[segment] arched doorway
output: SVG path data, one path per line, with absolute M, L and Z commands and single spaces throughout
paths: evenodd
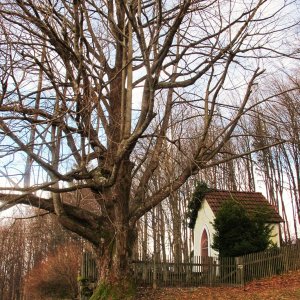
M 207 231 L 205 228 L 202 233 L 201 240 L 201 256 L 204 257 L 208 257 L 208 252 L 209 248 L 208 241 L 208 236 Z

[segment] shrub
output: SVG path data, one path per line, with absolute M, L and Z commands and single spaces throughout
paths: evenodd
M 79 269 L 81 256 L 81 248 L 73 244 L 59 247 L 52 255 L 47 256 L 37 265 L 33 268 L 27 276 L 25 284 L 25 291 L 26 295 L 30 296 L 30 299 L 42 299 L 49 298 L 62 299 L 66 298 L 76 299 L 78 292 L 77 274 Z
M 270 238 L 272 229 L 270 225 L 266 224 L 267 216 L 267 212 L 260 210 L 249 214 L 241 204 L 234 200 L 229 200 L 224 202 L 217 214 L 213 225 L 216 233 L 213 238 L 213 248 L 218 251 L 221 257 L 234 257 L 244 255 L 250 253 L 262 251 L 268 248 L 271 243 Z

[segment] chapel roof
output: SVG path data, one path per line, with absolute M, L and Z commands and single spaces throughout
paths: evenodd
M 235 200 L 241 204 L 246 210 L 250 214 L 258 210 L 268 211 L 268 214 L 266 222 L 271 223 L 279 223 L 284 221 L 275 209 L 261 193 L 257 192 L 247 192 L 231 191 L 217 190 L 215 191 L 210 191 L 205 194 L 204 198 L 208 203 L 212 210 L 214 214 L 216 214 L 224 202 L 231 199 Z

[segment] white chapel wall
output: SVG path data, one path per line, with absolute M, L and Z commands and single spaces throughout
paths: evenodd
M 208 242 L 209 246 L 208 253 L 209 256 L 218 256 L 218 252 L 217 252 L 211 248 L 211 244 L 213 243 L 213 239 L 214 229 L 212 223 L 215 217 L 213 212 L 208 204 L 206 200 L 203 201 L 201 209 L 198 212 L 198 216 L 195 224 L 194 231 L 194 256 L 201 256 L 201 251 L 200 247 L 201 243 L 201 237 L 204 229 L 208 230 L 207 231 L 208 237 Z
M 271 237 L 271 241 L 276 245 L 279 247 L 280 247 L 280 224 L 278 223 L 270 225 L 274 228 L 272 228 Z

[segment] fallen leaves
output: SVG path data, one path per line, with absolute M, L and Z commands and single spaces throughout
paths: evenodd
M 188 288 L 160 288 L 155 290 L 150 288 L 139 288 L 137 300 L 199 300 L 203 299 L 208 300 L 241 300 L 239 299 L 248 300 L 300 300 L 300 270 L 269 278 L 254 281 L 243 287 L 216 287 L 210 288 L 206 287 Z

